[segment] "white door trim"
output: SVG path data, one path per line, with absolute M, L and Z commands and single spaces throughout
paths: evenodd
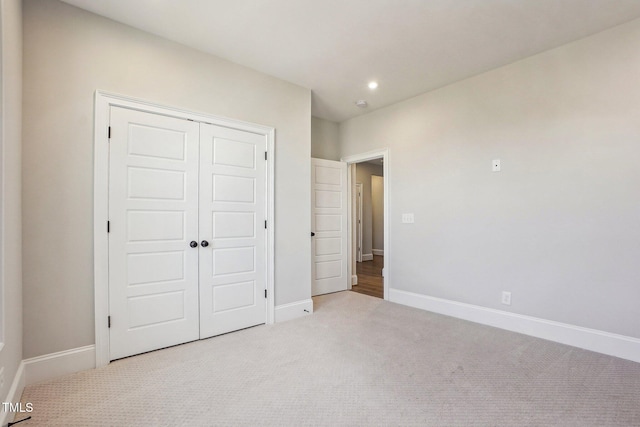
M 274 178 L 275 128 L 236 120 L 162 105 L 121 95 L 99 91 L 95 93 L 94 164 L 94 291 L 95 317 L 96 367 L 104 366 L 109 363 L 109 333 L 107 319 L 109 314 L 108 263 L 108 240 L 107 235 L 108 207 L 108 185 L 109 169 L 108 128 L 110 121 L 110 107 L 115 106 L 218 125 L 263 135 L 267 138 L 267 243 L 267 303 L 266 324 L 274 323 L 275 298 L 274 291 L 274 244 L 275 240 L 274 201 L 275 176 Z
M 353 164 L 375 159 L 382 158 L 383 162 L 384 200 L 384 251 L 383 279 L 384 299 L 389 300 L 389 286 L 391 274 L 389 261 L 391 250 L 389 235 L 389 183 L 390 179 L 389 172 L 389 148 L 382 149 L 348 156 L 341 158 L 341 161 L 348 163 L 350 170 L 348 174 L 348 184 L 349 200 L 353 200 L 352 194 L 355 181 L 353 176 L 352 169 Z M 350 278 L 354 273 L 353 268 L 354 262 L 353 239 L 349 239 L 348 256 L 352 258 L 348 265 L 348 272 Z M 348 221 L 349 235 L 353 237 L 353 220 Z M 349 217 L 353 219 L 352 207 L 353 203 L 349 203 Z
M 356 203 L 357 211 L 355 216 L 356 238 L 356 262 L 362 262 L 362 223 L 362 218 L 363 214 L 362 209 L 362 199 L 363 183 L 355 183 L 356 191 Z M 360 249 L 358 252 L 358 248 Z

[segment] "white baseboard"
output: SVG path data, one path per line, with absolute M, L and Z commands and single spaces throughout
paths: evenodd
M 362 254 L 362 261 L 372 261 L 373 259 L 373 254 Z
M 82 347 L 53 353 L 24 360 L 25 370 L 25 384 L 29 385 L 61 376 L 86 370 L 96 368 L 95 344 Z
M 389 300 L 393 302 L 478 323 L 528 335 L 564 344 L 633 361 L 640 362 L 640 339 L 588 328 L 487 308 L 479 306 L 442 299 L 391 288 L 389 294 Z
M 352 285 L 357 285 L 358 283 L 358 279 L 357 275 L 352 275 Z
M 313 313 L 313 303 L 312 299 L 304 300 L 286 304 L 275 306 L 275 322 L 281 322 L 301 317 Z
M 384 256 L 384 250 L 380 249 L 372 249 L 372 254 L 376 256 Z
M 7 395 L 3 402 L 19 403 L 25 386 L 25 368 L 24 361 L 22 361 L 19 366 Z M 0 410 L 0 426 L 5 426 L 8 422 L 13 421 L 15 414 L 14 412 L 5 412 L 3 406 Z

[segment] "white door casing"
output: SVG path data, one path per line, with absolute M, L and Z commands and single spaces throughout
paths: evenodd
M 356 196 L 356 220 L 355 218 L 356 226 L 356 254 L 357 262 L 362 262 L 362 234 L 363 232 L 362 228 L 363 210 L 362 201 L 363 183 L 356 183 L 355 198 Z
M 347 163 L 312 158 L 311 188 L 312 206 L 311 227 L 315 235 L 312 239 L 312 296 L 346 290 L 349 284 L 349 278 L 347 269 L 348 257 L 348 193 Z
M 198 238 L 198 169 L 199 125 L 195 122 L 116 107 L 111 107 L 111 122 L 109 193 L 109 301 L 111 321 L 110 336 L 110 360 L 198 339 L 198 250 L 189 246 L 190 241 Z
M 383 274 L 384 299 L 389 299 L 390 280 L 392 274 L 390 270 L 391 246 L 389 223 L 389 196 L 390 170 L 389 149 L 385 148 L 368 152 L 342 157 L 341 161 L 347 163 L 350 171 L 348 175 L 350 197 L 353 198 L 354 185 L 356 180 L 355 173 L 355 164 L 379 158 L 383 158 L 384 206 L 384 245 L 385 245 Z M 354 274 L 356 267 L 356 252 L 354 246 L 356 241 L 350 241 L 349 250 L 351 261 L 349 264 L 349 274 Z M 353 227 L 355 227 L 355 212 L 350 211 L 349 215 L 352 220 L 349 224 L 350 229 L 349 233 L 354 236 Z
M 266 312 L 266 136 L 208 124 L 201 124 L 200 162 L 200 237 L 210 244 L 206 247 L 200 247 L 200 337 L 204 338 L 264 323 Z

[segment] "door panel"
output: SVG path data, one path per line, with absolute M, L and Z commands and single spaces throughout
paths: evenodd
M 347 191 L 347 163 L 318 159 L 312 159 L 312 230 L 315 234 L 312 244 L 312 296 L 348 289 L 347 262 L 348 258 L 347 247 L 348 196 Z
M 128 181 L 129 185 L 128 197 L 133 199 L 180 200 L 184 200 L 185 196 L 185 176 L 183 172 L 178 172 L 131 167 L 129 170 L 129 177 Z
M 264 156 L 266 149 L 266 136 L 208 124 L 201 124 L 200 167 L 200 237 L 209 242 L 209 246 L 200 248 L 200 337 L 204 338 L 252 326 L 266 322 L 266 231 L 264 227 L 266 216 L 266 163 Z
M 109 308 L 111 317 L 110 340 L 110 360 L 198 339 L 198 250 L 190 247 L 188 242 L 198 238 L 198 182 L 199 128 L 197 123 L 123 108 L 111 107 L 111 124 L 109 188 Z

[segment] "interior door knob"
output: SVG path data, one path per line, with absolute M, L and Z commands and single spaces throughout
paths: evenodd
M 314 237 L 315 236 L 315 232 L 311 232 L 311 237 Z
M 190 243 L 190 247 L 192 248 L 196 248 L 198 245 L 199 244 L 195 241 L 191 241 Z
M 204 239 L 201 243 L 202 248 L 203 247 L 206 247 L 210 244 L 205 240 Z

